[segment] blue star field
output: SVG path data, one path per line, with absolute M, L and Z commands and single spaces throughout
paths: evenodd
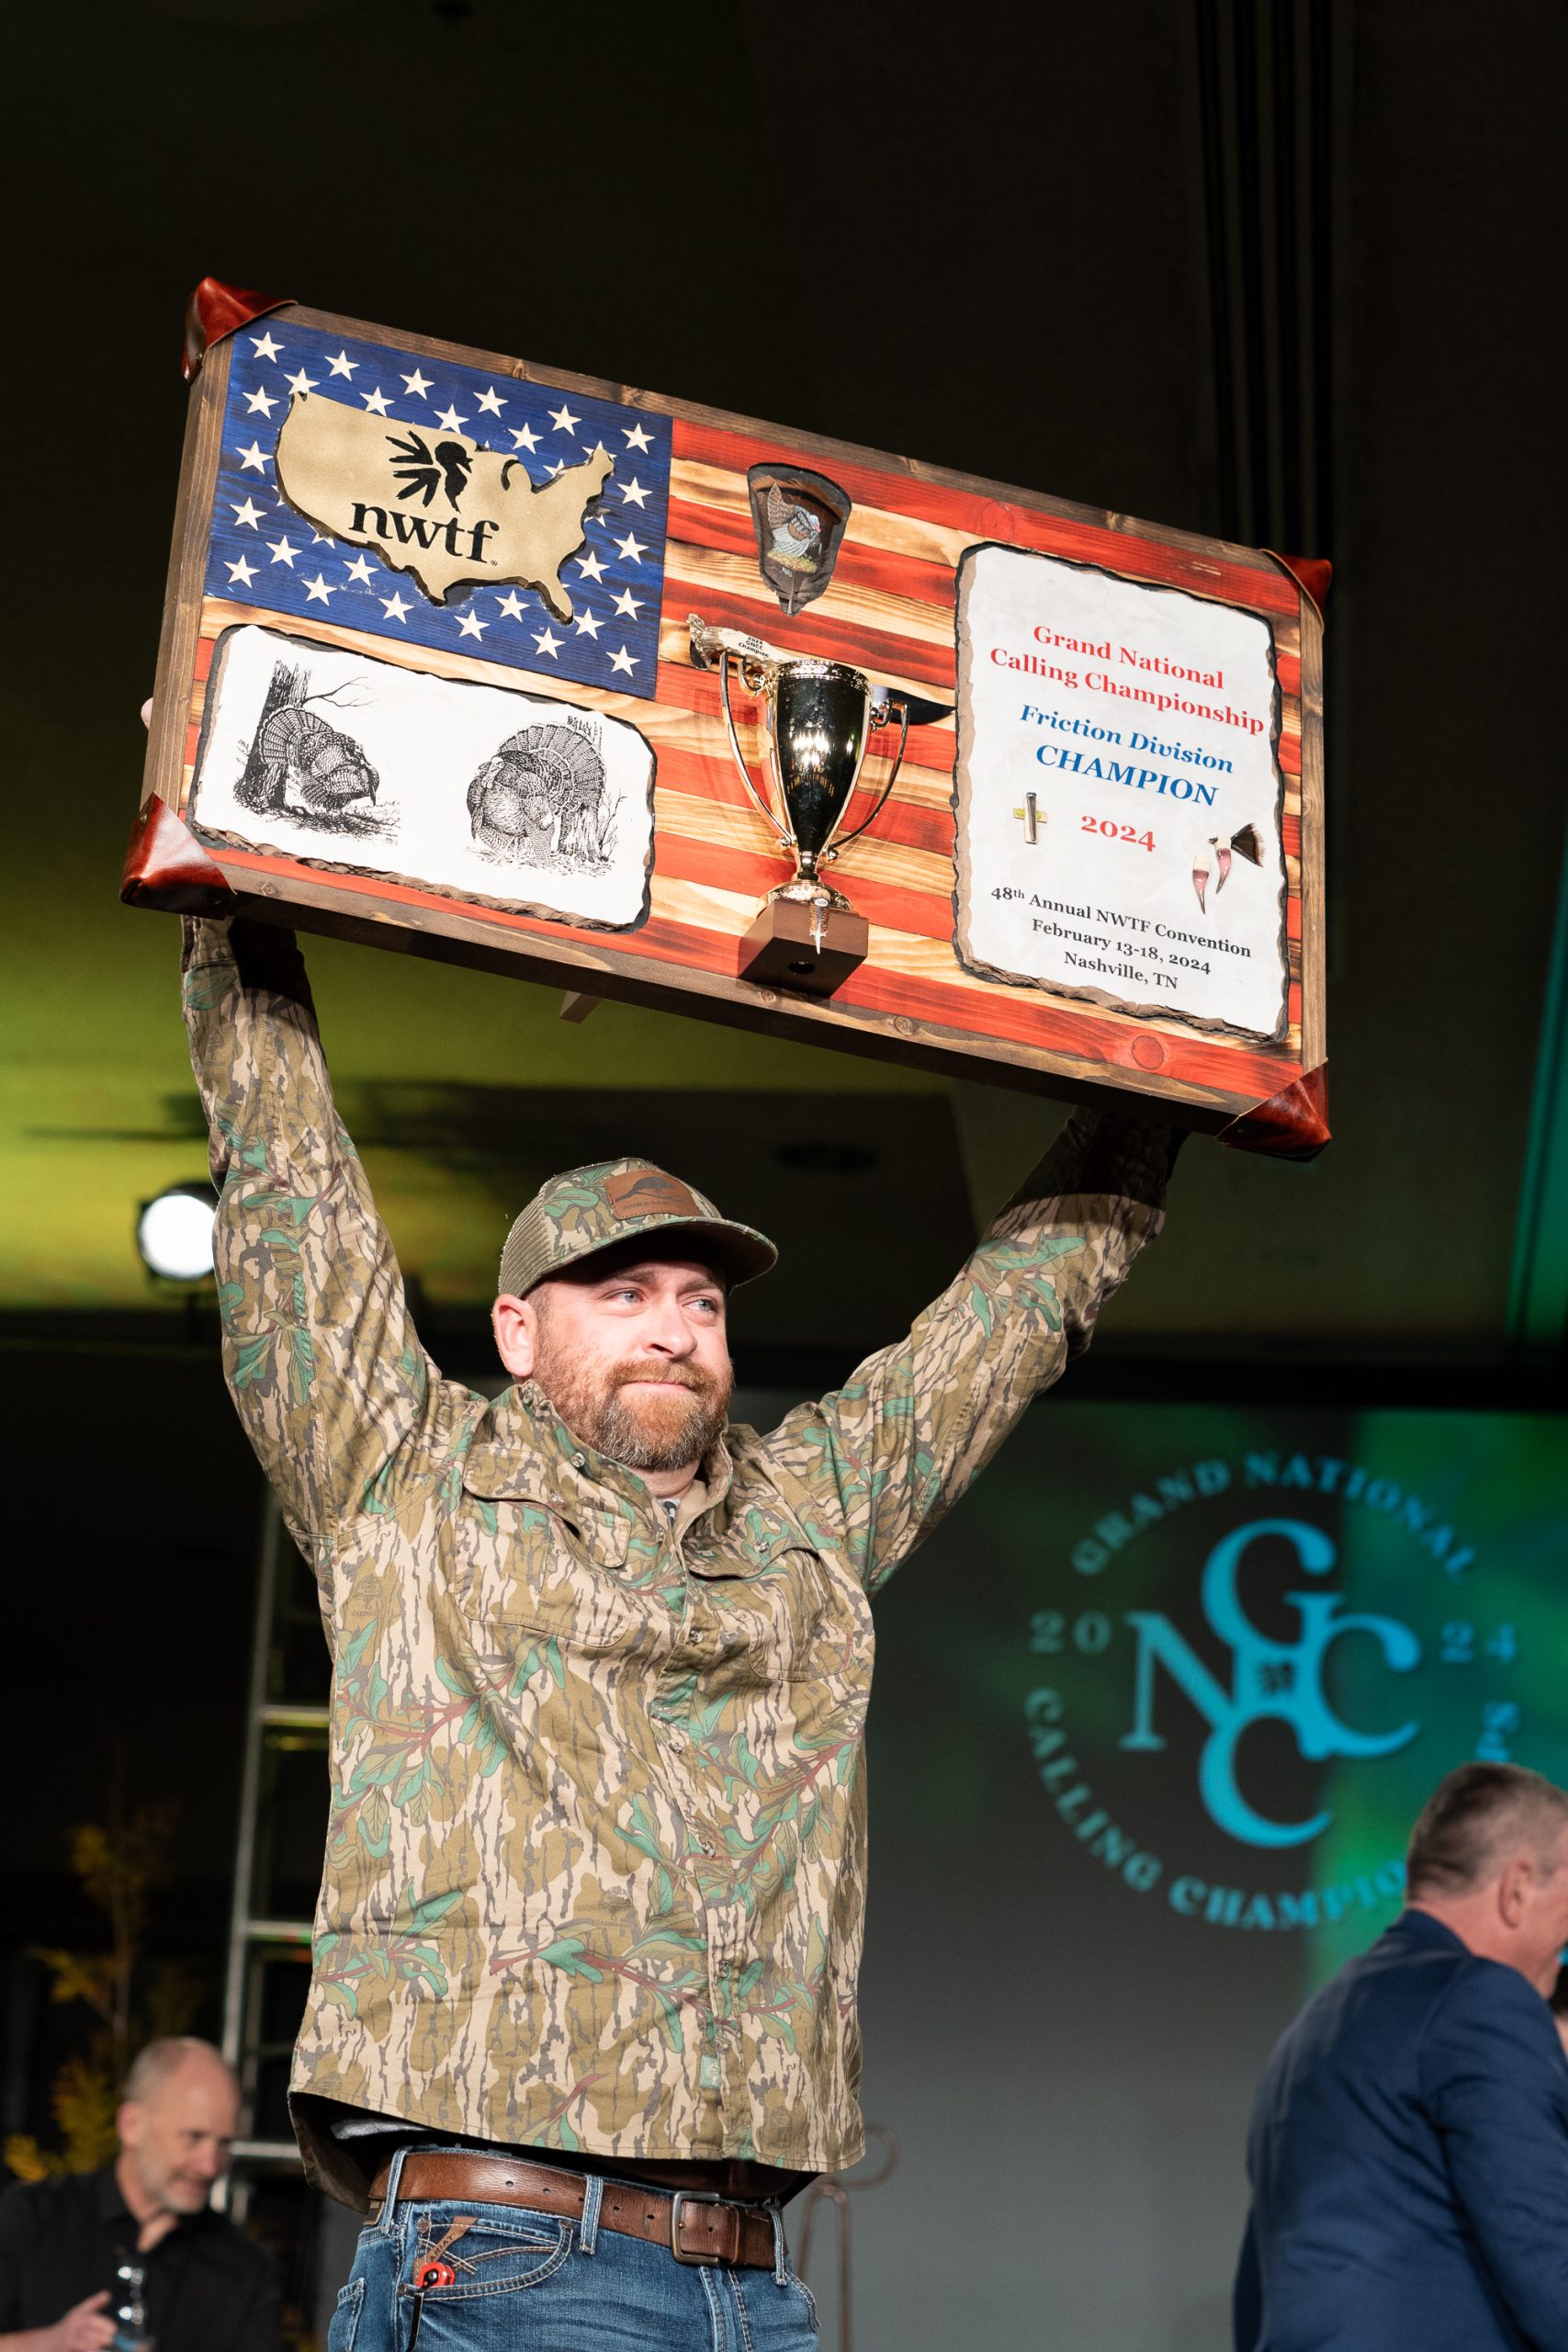
M 655 696 L 671 455 L 671 420 L 647 411 L 343 336 L 275 317 L 256 320 L 234 335 L 206 580 L 208 594 L 488 662 L 502 667 L 653 700 Z M 463 588 L 449 604 L 433 604 L 407 571 L 393 571 L 374 551 L 322 536 L 279 495 L 273 458 L 294 391 L 316 391 L 400 425 L 452 430 L 525 465 L 536 485 L 603 446 L 615 469 L 586 513 L 585 543 L 561 568 L 573 619 L 555 620 L 536 590 L 510 583 Z

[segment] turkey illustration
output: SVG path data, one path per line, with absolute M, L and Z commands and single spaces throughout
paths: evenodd
M 475 775 L 468 789 L 467 803 L 473 838 L 484 852 L 499 860 L 555 871 L 592 871 L 605 865 L 613 854 L 615 808 L 606 804 L 606 780 L 602 752 L 584 727 L 569 721 L 528 726 L 506 740 Z
M 822 520 L 804 504 L 789 501 L 776 484 L 769 484 L 764 498 L 764 511 L 771 537 L 771 550 L 777 560 L 794 569 L 809 571 L 818 560 L 821 546 Z
M 383 820 L 375 807 L 379 783 L 378 773 L 355 738 L 327 722 L 310 704 L 333 700 L 333 693 L 309 693 L 305 669 L 276 662 L 233 795 L 242 807 L 256 811 L 285 812 L 300 823 L 360 835 L 383 830 Z

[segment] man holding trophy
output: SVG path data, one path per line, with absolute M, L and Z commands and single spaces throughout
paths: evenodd
M 547 1182 L 514 1222 L 501 1258 L 494 1336 L 513 1385 L 495 1403 L 438 1374 L 412 1329 L 394 1252 L 335 1109 L 301 962 L 287 933 L 245 922 L 186 922 L 184 1003 L 222 1194 L 215 1238 L 227 1374 L 238 1410 L 319 1581 L 333 1657 L 331 1826 L 291 2099 L 311 2177 L 372 2215 L 329 2340 L 333 2352 L 443 2343 L 810 2346 L 811 2302 L 788 2266 L 780 2208 L 813 2173 L 852 2165 L 862 2152 L 856 2012 L 866 1835 L 862 1747 L 873 1659 L 872 1596 L 976 1477 L 1032 1398 L 1055 1380 L 1160 1221 L 1174 1130 L 1081 1110 L 914 1329 L 766 1436 L 729 1424 L 728 1294 L 774 1264 L 773 1244 L 675 1178 L 635 1159 L 565 1172 Z

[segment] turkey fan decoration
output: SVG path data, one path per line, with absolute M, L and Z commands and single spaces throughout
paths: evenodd
M 747 485 L 757 539 L 760 571 L 786 613 L 793 614 L 821 595 L 830 583 L 852 505 L 848 493 L 824 475 L 800 469 L 784 472 L 773 466 L 754 466 L 748 471 Z

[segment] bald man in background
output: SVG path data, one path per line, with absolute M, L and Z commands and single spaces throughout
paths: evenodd
M 227 2168 L 239 2102 L 234 2076 L 217 2051 L 202 2041 L 179 2037 L 151 2042 L 133 2063 L 117 2118 L 120 2149 L 113 2164 L 92 2175 L 65 2175 L 13 2186 L 0 2197 L 0 2352 L 103 2352 L 103 2347 L 156 2345 L 156 2352 L 282 2352 L 282 2300 L 268 2256 L 210 2206 L 211 2191 Z

